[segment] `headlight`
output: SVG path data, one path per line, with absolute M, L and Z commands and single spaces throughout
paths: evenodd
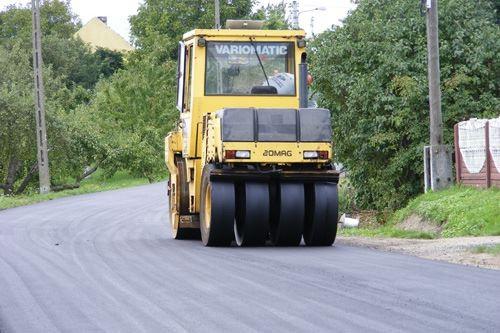
M 329 158 L 329 154 L 328 151 L 304 151 L 303 154 L 303 158 L 306 159 L 327 159 Z
M 251 155 L 250 151 L 248 150 L 226 150 L 225 153 L 225 158 L 228 159 L 249 159 Z
M 305 158 L 303 159 L 317 159 L 318 157 L 318 152 L 316 151 L 304 151 L 303 157 Z

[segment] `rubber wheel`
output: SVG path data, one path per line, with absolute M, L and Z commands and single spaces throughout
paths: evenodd
M 212 164 L 208 164 L 203 168 L 201 191 L 200 224 L 201 235 L 202 241 L 205 246 L 229 246 L 234 238 L 233 231 L 233 227 L 235 216 L 235 191 L 233 182 L 214 182 L 210 180 L 210 173 L 215 168 Z
M 304 224 L 305 208 L 304 185 L 301 183 L 281 183 L 276 186 L 274 193 L 274 197 L 271 202 L 274 213 L 272 216 L 270 226 L 271 241 L 274 245 L 281 246 L 297 246 L 301 243 Z
M 236 188 L 237 203 L 236 201 L 236 218 L 234 224 L 234 229 L 235 239 L 238 246 L 260 246 L 265 244 L 269 234 L 269 187 L 267 183 L 261 183 L 247 182 L 238 185 Z
M 338 211 L 338 201 L 337 184 L 333 183 L 315 183 L 306 185 L 306 207 L 305 214 L 304 235 L 303 235 L 305 244 L 309 246 L 330 246 L 334 243 L 337 233 Z
M 179 228 L 178 223 L 175 219 L 173 208 L 177 207 L 178 211 L 178 215 L 189 215 L 189 185 L 187 181 L 185 160 L 180 156 L 175 156 L 175 162 L 177 166 L 178 172 L 176 176 L 176 184 L 177 188 L 175 198 L 170 190 L 169 206 L 171 222 L 172 235 L 174 239 L 200 239 L 200 230 L 192 228 Z

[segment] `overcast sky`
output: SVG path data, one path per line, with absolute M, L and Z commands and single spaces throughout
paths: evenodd
M 71 0 L 72 11 L 79 16 L 84 24 L 92 18 L 96 16 L 107 16 L 109 26 L 125 38 L 129 39 L 129 33 L 130 27 L 128 21 L 128 17 L 136 13 L 138 7 L 142 0 Z M 314 17 L 314 33 L 318 33 L 328 28 L 333 24 L 338 25 L 343 18 L 347 15 L 348 11 L 354 7 L 350 0 L 299 0 L 299 10 L 302 11 L 311 9 L 322 6 L 327 9 L 323 11 L 304 12 L 299 15 L 300 26 L 309 34 L 311 33 L 311 18 Z M 0 0 L 0 9 L 4 9 L 8 4 L 25 4 L 30 1 L 25 0 Z M 278 3 L 282 0 L 259 0 L 260 4 L 274 3 Z

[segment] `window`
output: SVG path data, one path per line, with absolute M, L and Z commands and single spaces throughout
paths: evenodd
M 191 45 L 188 50 L 187 55 L 188 64 L 187 66 L 188 70 L 187 77 L 187 81 L 185 89 L 186 90 L 185 97 L 186 95 L 185 110 L 186 112 L 190 111 L 191 91 L 193 72 L 193 62 L 194 58 L 193 53 L 193 46 Z
M 185 45 L 181 42 L 179 42 L 178 47 L 178 55 L 177 78 L 177 109 L 182 112 L 184 107 L 184 85 L 185 79 L 184 81 L 185 63 L 186 49 Z
M 293 43 L 283 42 L 247 42 L 207 42 L 206 55 L 205 95 L 252 95 L 261 94 L 295 96 L 295 81 L 294 47 Z

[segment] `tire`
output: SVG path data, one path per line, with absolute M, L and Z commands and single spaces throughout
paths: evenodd
M 270 202 L 269 185 L 266 183 L 252 182 L 247 182 L 237 185 L 236 217 L 234 225 L 234 229 L 235 239 L 238 246 L 260 246 L 264 245 L 269 235 L 269 216 Z
M 272 208 L 273 212 L 270 227 L 271 242 L 277 246 L 296 246 L 300 245 L 302 238 L 304 224 L 305 208 L 304 183 L 291 183 L 283 182 L 275 186 L 272 197 Z
M 307 246 L 331 246 L 334 242 L 337 234 L 338 212 L 338 202 L 337 183 L 315 183 L 306 185 L 306 205 L 304 231 L 303 237 L 304 241 Z
M 211 171 L 215 169 L 215 165 L 207 164 L 203 169 L 201 191 L 200 224 L 200 228 L 202 241 L 205 246 L 230 246 L 234 238 L 233 229 L 235 214 L 235 191 L 233 182 L 215 182 L 210 180 Z

